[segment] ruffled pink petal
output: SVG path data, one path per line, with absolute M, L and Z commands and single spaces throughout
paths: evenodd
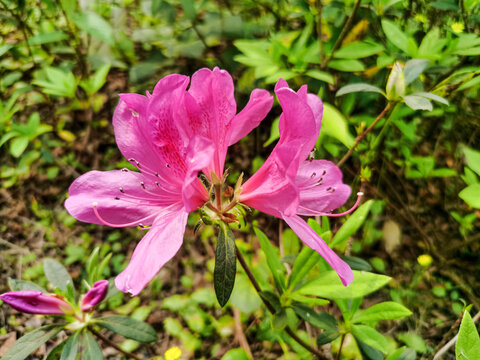
M 123 272 L 116 277 L 115 284 L 118 289 L 136 296 L 158 272 L 164 264 L 170 260 L 178 251 L 183 241 L 183 237 L 188 216 L 188 213 L 183 209 L 178 209 L 163 215 L 156 219 L 152 227 L 139 243 L 135 249 L 129 264 Z
M 34 314 L 54 315 L 73 314 L 74 310 L 70 304 L 59 298 L 51 295 L 46 295 L 39 291 L 17 291 L 15 292 L 8 292 L 0 295 L 0 299 L 17 310 L 25 313 Z
M 249 101 L 243 110 L 233 118 L 230 123 L 227 136 L 229 139 L 229 146 L 237 142 L 255 128 L 256 128 L 269 112 L 273 103 L 273 98 L 267 90 L 256 89 L 252 91 Z
M 323 114 L 323 103 L 322 101 L 317 95 L 313 94 L 307 94 L 307 102 L 313 113 L 315 121 L 315 124 L 317 136 L 318 139 L 318 135 L 320 133 L 321 125 Z M 317 139 L 315 139 L 315 143 L 316 141 Z
M 166 76 L 157 82 L 156 86 L 154 88 L 152 95 L 154 96 L 158 95 L 162 95 L 166 93 L 170 93 L 176 89 L 181 89 L 186 90 L 190 79 L 186 76 L 178 74 L 172 74 L 167 76 Z
M 279 144 L 283 144 L 294 141 L 300 143 L 300 159 L 306 159 L 313 148 L 318 137 L 315 118 L 312 110 L 306 101 L 306 96 L 302 100 L 302 96 L 296 93 L 292 90 L 286 87 L 282 87 L 275 91 L 283 111 L 279 123 L 279 127 L 280 137 Z
M 338 256 L 318 235 L 305 221 L 298 216 L 284 216 L 283 218 L 290 227 L 299 237 L 304 243 L 312 249 L 318 252 L 337 273 L 339 276 L 344 286 L 346 286 L 353 281 L 354 277 L 351 268 L 342 260 Z
M 191 84 L 188 92 L 191 97 L 189 101 L 194 100 L 197 105 L 196 107 L 187 104 L 187 112 L 189 112 L 189 124 L 195 134 L 205 137 L 213 141 L 216 149 L 213 161 L 206 172 L 214 171 L 220 177 L 222 177 L 226 153 L 229 143 L 226 139 L 226 130 L 229 123 L 234 117 L 236 113 L 236 104 L 234 96 L 234 88 L 232 79 L 227 71 L 216 68 L 212 71 L 208 69 L 199 69 L 192 77 Z
M 158 213 L 165 207 L 181 200 L 180 190 L 177 194 L 163 191 L 157 186 L 147 181 L 141 174 L 129 171 L 114 170 L 105 172 L 93 171 L 86 173 L 75 180 L 69 188 L 69 196 L 65 203 L 65 207 L 70 214 L 77 219 L 84 222 L 99 224 L 105 224 L 95 213 L 93 204 L 96 203 L 97 210 L 103 220 L 113 224 L 131 224 L 128 226 L 146 225 L 151 224 Z
M 300 201 L 298 214 L 303 215 L 315 216 L 317 212 L 329 212 L 345 204 L 351 193 L 351 188 L 347 185 L 343 184 L 342 179 L 343 176 L 339 168 L 331 162 L 326 160 L 314 160 L 312 161 L 304 161 L 299 168 L 295 181 L 300 191 Z
M 190 141 L 185 160 L 187 171 L 182 189 L 182 196 L 186 212 L 190 212 L 203 205 L 208 199 L 208 194 L 198 177 L 199 171 L 208 166 L 213 156 L 215 149 L 214 143 L 210 140 L 204 137 L 196 136 Z
M 100 303 L 104 300 L 106 296 L 108 291 L 109 283 L 107 280 L 101 280 L 94 283 L 93 287 L 83 296 L 81 303 L 81 311 L 86 312 L 92 311 L 95 306 Z
M 283 214 L 287 214 L 291 215 L 296 214 L 299 202 L 298 189 L 294 181 L 299 162 L 298 153 L 299 144 L 295 142 L 284 145 L 277 145 L 275 149 L 264 164 L 261 167 L 242 187 L 240 202 L 266 213 L 279 217 Z

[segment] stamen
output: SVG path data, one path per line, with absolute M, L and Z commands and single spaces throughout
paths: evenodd
M 123 187 L 119 187 L 119 191 L 122 193 L 124 193 Z
M 342 213 L 334 214 L 330 213 L 320 212 L 307 208 L 303 206 L 299 206 L 299 208 L 320 216 L 334 217 L 338 217 L 346 215 L 352 212 L 357 208 L 360 203 L 362 196 L 364 195 L 363 192 L 358 192 L 357 195 L 357 199 L 355 204 L 348 210 Z
M 316 176 L 316 172 L 313 172 L 311 176 L 311 178 L 317 177 Z
M 137 113 L 135 110 L 131 110 L 132 116 L 137 117 L 139 117 L 138 111 Z
M 129 172 L 129 169 L 125 168 L 122 168 L 121 171 L 124 172 Z
M 92 204 L 94 213 L 101 223 L 104 225 L 112 227 L 119 227 L 138 226 L 139 221 L 145 221 L 152 218 L 153 217 L 157 216 L 159 212 L 158 213 L 154 213 L 146 217 L 141 219 L 134 222 L 122 224 L 115 224 L 108 222 L 101 217 L 99 213 L 97 208 L 98 204 L 97 202 L 93 202 Z
M 140 184 L 143 189 L 145 189 L 145 183 L 142 181 L 141 180 Z

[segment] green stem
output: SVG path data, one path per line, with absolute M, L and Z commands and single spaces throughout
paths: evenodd
M 236 256 L 250 281 L 259 295 L 260 298 L 263 302 L 270 313 L 274 314 L 276 313 L 275 309 L 271 303 L 259 294 L 262 292 L 260 287 L 253 274 L 247 264 L 243 256 L 236 246 Z M 325 359 L 324 355 L 318 350 L 314 348 L 300 338 L 298 336 L 288 325 L 285 330 L 289 336 L 293 339 L 299 344 L 311 353 L 315 355 L 319 359 Z

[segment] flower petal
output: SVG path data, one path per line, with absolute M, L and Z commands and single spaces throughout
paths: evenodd
M 199 136 L 195 136 L 190 142 L 187 152 L 185 162 L 187 169 L 187 171 L 182 189 L 182 196 L 186 212 L 194 211 L 197 208 L 205 203 L 208 199 L 208 194 L 205 188 L 197 176 L 200 170 L 207 167 L 210 163 L 214 153 L 215 147 L 212 141 L 206 138 Z
M 298 157 L 299 153 L 298 149 L 300 144 L 293 142 L 283 145 L 277 145 L 272 153 L 261 167 L 242 187 L 240 201 L 249 206 L 274 216 L 281 217 L 281 213 L 291 215 L 296 214 L 298 206 L 298 189 L 294 182 L 295 177 L 299 161 Z
M 329 212 L 345 204 L 351 193 L 351 188 L 342 182 L 343 175 L 338 167 L 330 161 L 324 160 L 315 160 L 311 161 L 304 161 L 299 168 L 295 181 L 300 191 L 300 202 L 297 214 L 315 216 L 317 212 Z
M 118 289 L 136 296 L 157 273 L 163 265 L 171 259 L 177 252 L 182 244 L 188 213 L 183 209 L 178 210 L 169 212 L 157 218 L 151 228 L 136 247 L 129 264 L 125 270 L 115 278 L 115 284 Z
M 252 130 L 258 126 L 271 109 L 273 102 L 273 98 L 268 91 L 260 89 L 256 89 L 252 91 L 249 101 L 243 110 L 233 118 L 229 125 L 228 133 L 229 145 L 231 145 L 237 142 L 248 134 Z
M 69 196 L 64 205 L 70 214 L 77 219 L 84 222 L 99 224 L 104 224 L 95 213 L 93 203 L 97 203 L 97 211 L 105 221 L 115 224 L 133 223 L 128 226 L 148 225 L 152 223 L 156 215 L 165 207 L 179 201 L 182 195 L 164 192 L 153 184 L 149 183 L 140 173 L 128 171 L 115 170 L 105 172 L 93 171 L 86 173 L 75 180 L 69 188 Z M 157 195 L 150 194 L 145 191 L 153 192 Z M 143 180 L 145 188 L 141 187 Z
M 15 292 L 8 292 L 0 295 L 0 299 L 17 310 L 26 313 L 33 314 L 56 315 L 70 314 L 75 312 L 71 305 L 57 297 L 56 296 L 46 295 L 39 291 L 17 291 Z
M 351 268 L 342 260 L 338 256 L 318 235 L 305 221 L 298 216 L 284 216 L 283 218 L 290 227 L 299 237 L 304 243 L 312 249 L 318 252 L 337 273 L 345 286 L 352 282 L 354 278 Z
M 86 293 L 82 299 L 81 304 L 81 310 L 84 312 L 88 312 L 92 310 L 98 304 L 104 300 L 106 296 L 108 291 L 109 283 L 107 280 L 101 280 L 94 283 L 93 287 Z

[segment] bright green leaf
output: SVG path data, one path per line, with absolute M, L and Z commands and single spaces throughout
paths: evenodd
M 404 96 L 403 98 L 407 106 L 414 110 L 426 110 L 430 111 L 434 109 L 433 108 L 432 104 L 429 100 L 424 97 L 418 96 Z
M 351 59 L 349 60 L 333 60 L 328 63 L 328 67 L 337 70 L 347 72 L 361 72 L 365 70 L 365 67 L 363 63 L 357 60 Z
M 333 238 L 330 245 L 333 247 L 345 241 L 357 231 L 364 223 L 372 205 L 373 205 L 373 200 L 368 200 L 357 209 L 346 221 L 337 232 Z
M 406 46 L 408 38 L 405 34 L 394 22 L 384 19 L 381 22 L 383 30 L 389 41 L 398 48 L 408 54 L 408 50 Z
M 142 321 L 129 317 L 116 315 L 112 315 L 95 319 L 96 324 L 125 337 L 129 339 L 145 343 L 157 341 L 158 337 L 156 332 L 151 326 L 147 324 Z
M 260 243 L 262 249 L 265 254 L 266 259 L 269 267 L 273 275 L 277 288 L 281 291 L 285 289 L 285 285 L 286 281 L 285 276 L 286 269 L 284 265 L 280 262 L 279 257 L 274 246 L 270 242 L 270 241 L 264 233 L 257 228 L 254 228 L 255 233 Z
M 371 42 L 361 41 L 363 42 L 358 42 L 350 43 L 342 47 L 334 53 L 334 58 L 347 59 L 356 59 L 368 57 L 379 53 L 383 51 L 384 49 L 382 45 L 377 43 Z
M 388 350 L 388 343 L 387 339 L 373 328 L 369 326 L 365 325 L 352 325 L 352 331 L 353 335 L 368 345 L 371 346 L 385 354 Z
M 458 196 L 473 208 L 480 209 L 480 183 L 478 183 L 470 185 L 461 191 Z
M 374 92 L 379 93 L 385 96 L 385 93 L 379 88 L 375 86 L 369 84 L 363 83 L 360 83 L 356 84 L 352 84 L 344 86 L 337 91 L 336 96 L 340 96 L 346 94 L 356 92 Z
M 480 353 L 480 338 L 476 326 L 471 317 L 468 311 L 465 311 L 461 323 L 455 350 L 457 359 L 478 360 Z
M 402 305 L 398 303 L 394 302 L 383 302 L 372 306 L 360 313 L 356 313 L 353 318 L 352 321 L 357 323 L 361 322 L 365 322 L 385 320 L 391 320 L 398 319 L 409 316 L 413 313 Z

